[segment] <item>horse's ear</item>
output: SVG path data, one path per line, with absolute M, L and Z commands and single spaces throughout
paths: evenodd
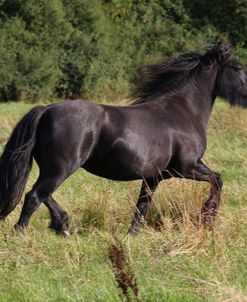
M 230 58 L 232 55 L 230 46 L 219 41 L 220 42 L 216 42 L 212 50 L 212 51 L 215 56 L 216 60 L 220 63 L 227 62 Z

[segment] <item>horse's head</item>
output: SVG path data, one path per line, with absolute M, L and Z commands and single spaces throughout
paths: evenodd
M 229 46 L 221 43 L 216 43 L 212 49 L 211 52 L 219 66 L 219 74 L 217 78 L 217 94 L 221 97 L 229 102 L 233 106 L 247 107 L 247 71 L 246 67 L 239 62 L 233 55 L 231 50 Z

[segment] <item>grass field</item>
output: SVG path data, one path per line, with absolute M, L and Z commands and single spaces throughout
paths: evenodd
M 49 213 L 43 204 L 32 218 L 29 228 L 24 234 L 15 232 L 12 227 L 18 219 L 22 203 L 0 225 L 0 302 L 27 301 L 33 302 L 64 301 L 122 301 L 121 292 L 117 285 L 108 255 L 108 248 L 112 241 L 112 228 L 122 243 L 139 287 L 139 301 L 189 301 L 235 301 L 242 302 L 247 301 L 247 110 L 233 109 L 218 100 L 213 112 L 208 129 L 208 147 L 204 160 L 208 165 L 222 174 L 224 182 L 222 201 L 213 233 L 193 224 L 194 219 L 209 191 L 208 184 L 182 180 L 170 180 L 162 183 L 154 197 L 147 224 L 139 235 L 133 238 L 126 235 L 133 213 L 140 186 L 140 181 L 122 183 L 109 181 L 92 175 L 82 170 L 78 171 L 64 183 L 54 195 L 55 199 L 68 211 L 74 234 L 67 238 L 58 235 L 49 229 Z M 0 104 L 0 152 L 16 122 L 31 106 L 17 103 Z M 25 191 L 30 189 L 38 174 L 38 168 L 34 165 Z M 177 217 L 183 215 L 183 224 Z

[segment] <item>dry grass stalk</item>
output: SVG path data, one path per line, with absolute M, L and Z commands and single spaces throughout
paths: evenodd
M 123 295 L 122 298 L 128 302 L 132 301 L 131 297 L 133 297 L 134 301 L 139 301 L 138 296 L 139 289 L 133 271 L 132 271 L 130 263 L 126 256 L 122 243 L 116 238 L 114 234 L 113 235 L 114 239 L 114 243 L 110 244 L 108 248 L 108 255 L 111 262 L 116 280 L 118 284 L 118 286 L 122 291 Z M 133 295 L 131 295 L 131 290 L 133 293 Z

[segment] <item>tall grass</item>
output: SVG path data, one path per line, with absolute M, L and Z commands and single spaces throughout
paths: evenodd
M 76 172 L 54 193 L 54 198 L 68 211 L 74 232 L 71 237 L 65 238 L 54 233 L 48 227 L 50 218 L 47 209 L 42 205 L 32 218 L 29 229 L 23 234 L 14 232 L 13 226 L 17 221 L 22 204 L 0 224 L 0 301 L 121 301 L 118 285 L 108 255 L 108 248 L 112 241 L 112 229 L 115 228 L 115 235 L 121 243 L 124 253 L 138 284 L 140 301 L 247 301 L 247 207 L 246 203 L 247 195 L 247 111 L 230 108 L 218 100 L 209 125 L 208 134 L 208 148 L 204 160 L 212 168 L 222 173 L 224 184 L 219 214 L 213 231 L 208 231 L 201 227 L 198 215 L 202 204 L 209 194 L 209 184 L 177 179 L 162 182 L 155 194 L 148 218 L 139 236 L 133 238 L 126 235 L 134 210 L 140 187 L 140 181 L 122 183 L 109 181 L 92 175 L 82 170 Z M 0 104 L 0 137 L 1 151 L 12 128 L 18 119 L 31 106 L 16 104 Z M 26 190 L 29 191 L 38 174 L 38 168 L 34 165 Z

